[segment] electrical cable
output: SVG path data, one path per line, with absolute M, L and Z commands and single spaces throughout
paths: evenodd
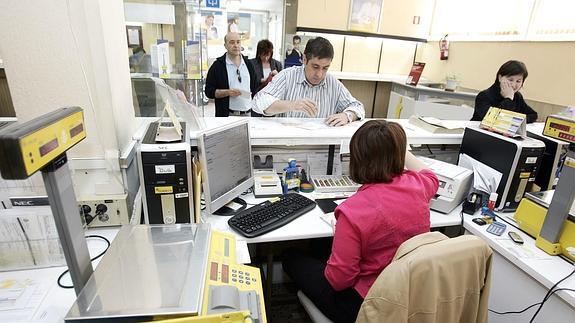
M 529 322 L 530 323 L 532 323 L 535 319 L 536 317 L 539 313 L 545 303 L 554 292 L 553 291 L 559 284 L 571 276 L 575 273 L 575 269 L 573 269 L 573 271 L 562 279 L 560 280 L 552 286 L 546 294 L 543 300 Z
M 93 261 L 103 256 L 107 251 L 110 246 L 110 241 L 106 238 L 102 236 L 98 235 L 88 235 L 84 237 L 87 238 L 96 238 L 103 239 L 107 244 L 106 249 L 90 260 Z M 65 289 L 70 289 L 75 287 L 72 284 L 71 286 L 63 285 L 61 282 L 62 277 L 69 272 L 69 269 L 67 269 L 58 277 L 57 282 L 58 286 Z
M 460 212 L 461 222 L 460 226 L 459 235 L 463 235 L 464 233 L 464 215 L 463 208 Z
M 513 311 L 509 311 L 501 312 L 490 309 L 487 309 L 492 313 L 500 315 L 515 314 L 520 314 L 534 307 L 539 305 L 539 307 L 532 317 L 530 323 L 534 320 L 545 303 L 553 294 L 559 291 L 570 291 L 575 292 L 575 289 L 567 288 L 561 288 L 555 289 L 559 284 L 571 276 L 575 273 L 575 268 L 572 272 L 560 280 L 556 283 L 550 288 L 541 302 L 535 303 L 528 306 L 521 310 Z

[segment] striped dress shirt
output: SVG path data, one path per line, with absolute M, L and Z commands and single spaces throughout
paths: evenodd
M 328 72 L 322 82 L 315 86 L 309 83 L 306 79 L 304 70 L 304 66 L 298 66 L 285 69 L 275 76 L 267 86 L 258 92 L 252 101 L 251 106 L 253 111 L 266 115 L 264 111 L 272 104 L 279 100 L 285 100 L 292 101 L 304 99 L 308 99 L 314 102 L 318 110 L 317 118 L 327 118 L 328 116 L 348 110 L 354 112 L 359 119 L 365 118 L 365 112 L 363 104 L 353 97 L 343 84 Z M 277 117 L 289 117 L 302 118 L 309 117 L 304 112 L 298 111 L 289 111 L 289 112 L 278 114 Z

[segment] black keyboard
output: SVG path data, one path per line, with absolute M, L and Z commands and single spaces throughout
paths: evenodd
M 278 228 L 292 221 L 296 218 L 314 209 L 316 205 L 314 201 L 299 194 L 291 193 L 292 194 L 283 195 L 279 198 L 261 203 L 238 213 L 227 221 L 230 227 L 244 236 L 250 238 L 256 237 Z

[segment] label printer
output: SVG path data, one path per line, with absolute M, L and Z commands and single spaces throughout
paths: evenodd
M 437 175 L 439 182 L 439 187 L 435 197 L 430 201 L 430 208 L 443 213 L 449 213 L 463 201 L 469 191 L 470 187 L 472 183 L 473 175 L 472 171 L 460 166 L 429 158 L 417 156 Z

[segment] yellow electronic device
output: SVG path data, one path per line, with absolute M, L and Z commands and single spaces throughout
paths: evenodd
M 575 142 L 575 119 L 557 115 L 551 115 L 547 117 L 543 134 L 550 137 L 559 139 L 567 141 L 573 143 Z
M 538 238 L 546 216 L 548 211 L 549 204 L 551 201 L 554 191 L 543 191 L 545 192 L 527 193 L 520 203 L 518 208 L 515 213 L 514 218 L 518 224 L 520 229 L 524 231 L 534 238 Z M 575 256 L 570 253 L 568 248 L 575 248 L 575 212 L 571 211 L 568 217 L 565 221 L 559 240 L 556 254 L 562 254 L 575 261 Z
M 41 118 L 37 118 L 22 124 L 16 123 L 3 128 L 0 134 L 0 170 L 4 179 L 25 179 L 51 162 L 57 157 L 85 138 L 86 134 L 82 108 L 76 107 L 68 107 L 59 109 L 45 115 Z
M 206 275 L 204 287 L 201 315 L 208 315 L 221 314 L 227 312 L 249 310 L 250 314 L 249 319 L 254 322 L 264 323 L 267 322 L 263 297 L 263 292 L 260 274 L 260 270 L 257 268 L 236 263 L 236 254 L 235 237 L 234 235 L 213 230 L 211 236 Z
M 172 323 L 251 323 L 250 315 L 250 311 L 238 311 L 236 312 L 231 312 L 227 313 L 210 315 L 202 316 L 189 317 L 170 319 L 163 319 L 158 317 L 157 316 L 153 322 Z

